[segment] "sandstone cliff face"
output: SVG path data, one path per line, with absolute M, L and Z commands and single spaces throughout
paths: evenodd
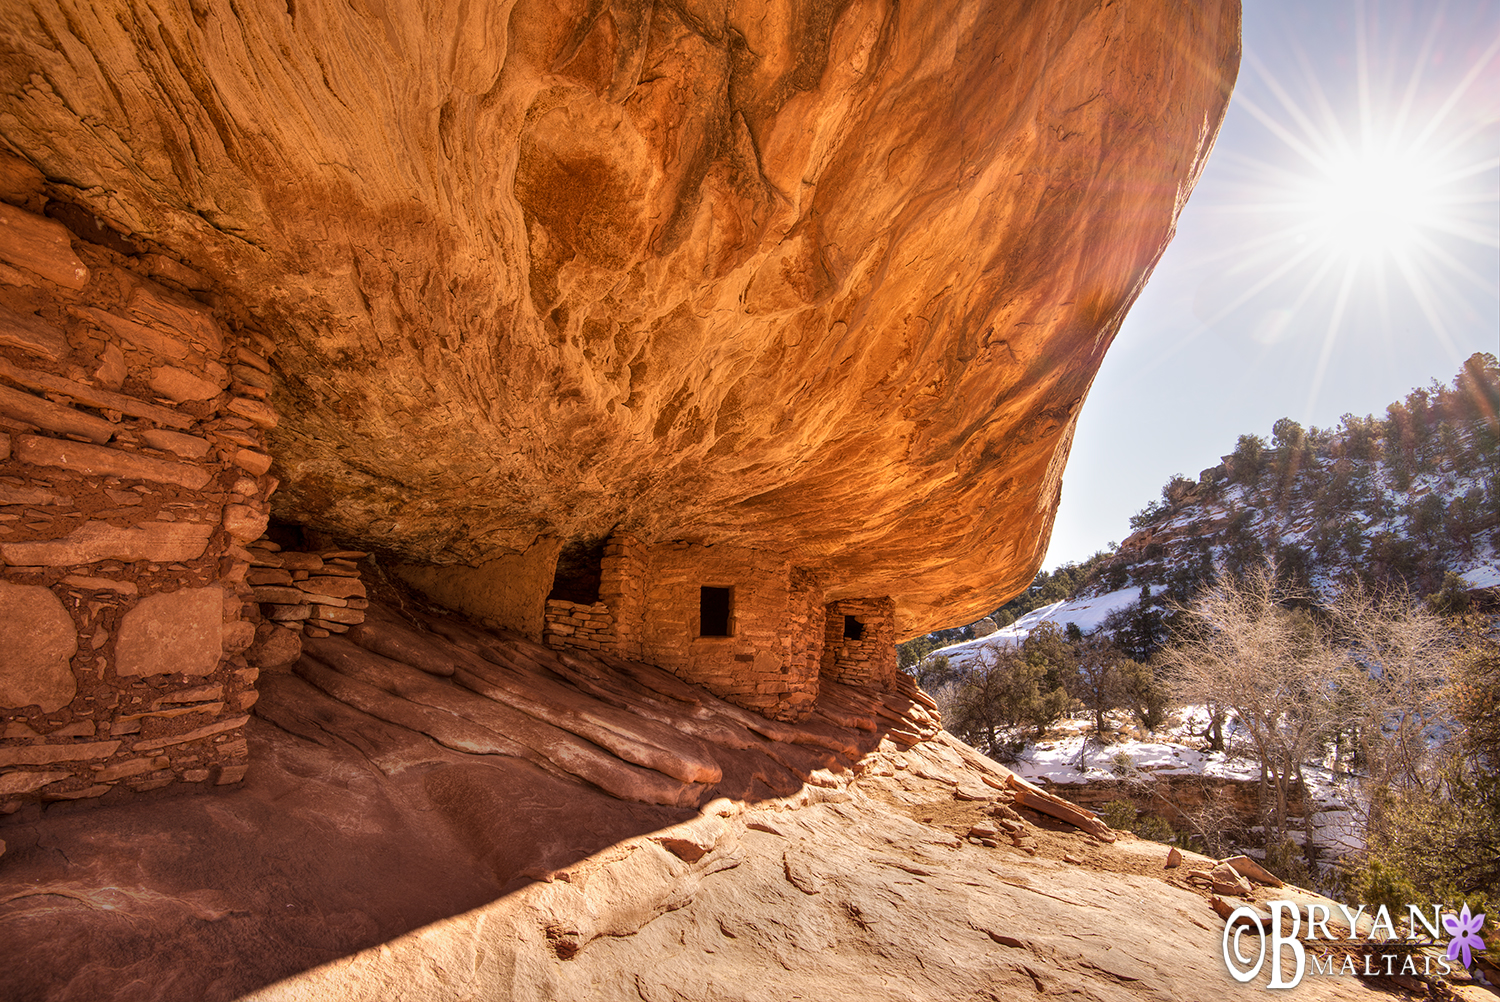
M 1028 582 L 1045 548 L 1074 421 L 1103 353 L 1165 244 L 1214 138 L 1238 64 L 1238 4 L 1232 0 L 1047 3 L 635 2 L 457 4 L 188 0 L 120 11 L 66 0 L 11 1 L 0 19 L 0 139 L 46 174 L 48 193 L 128 235 L 123 247 L 183 261 L 207 277 L 220 315 L 242 318 L 272 337 L 281 425 L 274 435 L 279 515 L 415 562 L 481 562 L 534 544 L 625 531 L 649 542 L 679 539 L 765 548 L 819 573 L 828 600 L 890 595 L 900 636 L 982 614 Z

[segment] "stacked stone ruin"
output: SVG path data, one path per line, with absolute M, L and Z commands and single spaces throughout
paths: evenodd
M 609 652 L 659 665 L 729 701 L 773 719 L 797 722 L 813 710 L 821 677 L 885 690 L 896 680 L 894 606 L 889 598 L 825 601 L 827 587 L 817 576 L 780 554 L 751 548 L 680 541 L 648 544 L 624 533 L 608 538 L 599 569 L 599 597 L 593 604 L 553 597 L 546 600 L 543 639 L 552 647 Z M 730 613 L 721 630 L 704 628 L 702 603 L 704 590 L 722 591 Z M 859 622 L 859 638 L 846 637 L 846 622 Z
M 357 562 L 369 555 L 362 551 L 330 549 L 319 552 L 285 551 L 271 539 L 261 538 L 249 548 L 252 566 L 245 579 L 253 588 L 252 595 L 265 619 L 276 626 L 317 638 L 348 631 L 350 627 L 364 622 L 368 602 Z
M 821 663 L 821 675 L 849 684 L 884 687 L 898 675 L 895 647 L 893 603 L 887 598 L 837 601 L 828 605 Z
M 275 487 L 262 437 L 274 426 L 268 340 L 214 312 L 207 283 L 191 269 L 103 229 L 89 242 L 42 213 L 51 206 L 36 195 L 0 204 L 0 812 L 14 811 L 27 801 L 99 797 L 117 786 L 146 791 L 174 782 L 231 784 L 245 775 L 249 753 L 243 734 L 258 672 L 243 656 L 256 637 L 245 544 L 264 532 Z
M 617 646 L 614 617 L 607 603 L 601 601 L 590 604 L 580 603 L 564 599 L 549 598 L 546 602 L 543 641 L 553 648 L 568 647 L 583 650 L 614 650 Z
M 249 760 L 243 730 L 259 673 L 296 662 L 303 639 L 342 633 L 363 622 L 368 602 L 356 550 L 291 551 L 267 538 L 269 499 L 277 486 L 263 437 L 278 421 L 270 399 L 273 343 L 220 308 L 206 280 L 176 260 L 153 254 L 109 230 L 89 241 L 43 213 L 40 196 L 18 205 L 0 202 L 0 811 L 14 811 L 27 802 L 100 797 L 118 786 L 142 792 L 177 782 L 227 785 L 244 777 Z M 894 683 L 894 610 L 889 599 L 827 601 L 828 582 L 771 550 L 680 541 L 648 543 L 617 533 L 601 549 L 596 602 L 544 597 L 560 543 L 553 541 L 512 563 L 475 571 L 484 596 L 509 595 L 504 613 L 474 617 L 556 646 L 647 661 L 765 717 L 795 722 L 812 712 L 822 675 L 880 689 Z M 719 593 L 724 621 L 715 626 L 704 620 L 706 593 Z M 844 635 L 846 616 L 860 619 L 861 637 Z M 459 581 L 452 568 L 438 568 L 434 580 Z M 460 609 L 475 590 L 466 585 L 455 593 Z

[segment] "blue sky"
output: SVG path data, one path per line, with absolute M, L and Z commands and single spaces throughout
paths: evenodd
M 1473 351 L 1500 351 L 1500 0 L 1440 3 L 1403 0 L 1244 0 L 1244 56 L 1236 90 L 1210 162 L 1179 222 L 1178 233 L 1110 349 L 1081 415 L 1045 568 L 1083 558 L 1130 533 L 1128 521 L 1175 472 L 1195 478 L 1247 432 L 1267 436 L 1274 421 L 1286 415 L 1307 425 L 1332 426 L 1345 412 L 1383 414 L 1385 405 L 1433 379 L 1447 383 Z

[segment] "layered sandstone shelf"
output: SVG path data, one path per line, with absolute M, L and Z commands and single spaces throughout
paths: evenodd
M 31 198 L 53 201 L 74 231 L 166 272 L 191 264 L 221 317 L 250 320 L 276 343 L 278 514 L 413 563 L 478 563 L 534 544 L 628 532 L 650 544 L 681 539 L 770 550 L 817 574 L 826 601 L 890 596 L 900 637 L 976 617 L 1027 583 L 1044 551 L 1073 426 L 1102 356 L 1165 243 L 1210 148 L 1237 68 L 1239 7 L 1233 0 L 1007 3 L 541 3 L 449 4 L 183 0 L 130 8 L 43 0 L 9 5 L 0 21 L 0 139 L 46 176 Z
M 1221 920 L 1186 871 L 1165 868 L 1167 847 L 1126 837 L 1110 842 L 1034 811 L 1033 804 L 1094 827 L 1087 814 L 1017 784 L 1004 769 L 937 730 L 923 699 L 824 681 L 814 714 L 799 725 L 774 722 L 722 701 L 658 668 L 586 652 L 567 652 L 371 600 L 367 620 L 341 635 L 308 637 L 290 672 L 270 655 L 247 731 L 253 764 L 243 783 L 190 797 L 162 791 L 0 817 L 0 968 L 8 998 L 211 1002 L 250 995 L 260 999 L 1211 998 L 1228 982 L 1221 960 Z M 1310 978 L 1299 998 L 1381 998 L 1361 978 Z

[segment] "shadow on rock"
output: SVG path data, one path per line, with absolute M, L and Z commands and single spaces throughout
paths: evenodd
M 657 833 L 673 867 L 705 854 L 698 808 L 719 798 L 761 803 L 802 795 L 856 769 L 880 748 L 895 753 L 937 733 L 937 721 L 919 690 L 885 693 L 825 682 L 814 714 L 798 725 L 766 720 L 652 666 L 548 648 L 439 616 L 403 618 L 377 602 L 366 624 L 344 635 L 309 641 L 292 670 L 263 675 L 249 735 L 254 766 L 241 786 L 30 807 L 0 822 L 0 958 L 10 998 L 225 1000 L 501 899 L 535 882 L 565 881 L 567 868 L 638 836 Z M 578 932 L 563 930 L 556 937 L 563 953 Z

